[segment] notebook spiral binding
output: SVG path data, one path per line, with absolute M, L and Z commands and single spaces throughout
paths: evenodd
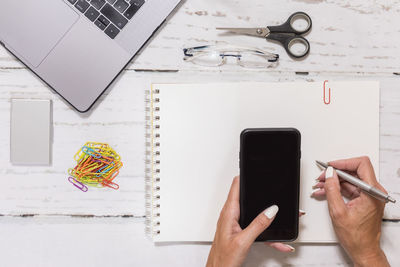
M 157 89 L 146 91 L 146 131 L 145 135 L 146 139 L 145 175 L 146 196 L 146 234 L 152 238 L 156 235 L 160 234 L 160 189 L 160 158 L 159 160 L 160 152 L 160 118 L 159 114 L 160 108 L 159 104 L 160 102 L 159 93 L 161 92 Z

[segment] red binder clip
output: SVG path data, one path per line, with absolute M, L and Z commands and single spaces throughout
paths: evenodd
M 324 81 L 323 90 L 323 96 L 324 104 L 329 105 L 331 102 L 331 88 L 327 88 L 329 89 L 327 91 L 326 85 L 328 82 L 328 80 L 326 80 Z

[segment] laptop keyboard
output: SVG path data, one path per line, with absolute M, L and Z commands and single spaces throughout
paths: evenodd
M 114 39 L 126 25 L 129 21 L 141 7 L 145 2 L 145 0 L 68 0 L 76 9 L 82 13 L 102 31 L 112 39 Z

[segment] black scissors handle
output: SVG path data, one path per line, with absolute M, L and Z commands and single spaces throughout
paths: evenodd
M 304 38 L 300 36 L 290 36 L 284 35 L 280 33 L 272 33 L 266 38 L 269 39 L 274 40 L 280 42 L 284 47 L 286 51 L 291 57 L 296 58 L 301 58 L 309 54 L 310 50 L 310 45 L 308 41 Z M 295 51 L 293 47 L 297 44 L 299 44 L 299 46 L 303 47 L 303 51 Z
M 301 58 L 309 54 L 310 50 L 310 45 L 308 41 L 300 35 L 304 34 L 310 31 L 312 27 L 312 21 L 310 17 L 306 13 L 302 12 L 297 12 L 292 14 L 284 24 L 277 26 L 268 26 L 270 33 L 266 38 L 280 42 L 282 44 L 289 55 L 295 58 Z M 296 19 L 301 19 L 307 21 L 307 27 L 304 29 L 297 29 L 293 26 Z M 294 51 L 293 46 L 299 43 L 305 50 L 298 52 Z
M 312 27 L 312 21 L 309 15 L 303 12 L 297 12 L 293 14 L 292 14 L 284 24 L 277 26 L 270 26 L 266 27 L 270 30 L 271 33 L 285 33 L 298 35 L 302 35 L 310 31 Z M 306 28 L 304 29 L 297 29 L 293 26 L 295 21 L 298 19 L 301 19 L 306 21 L 308 24 Z

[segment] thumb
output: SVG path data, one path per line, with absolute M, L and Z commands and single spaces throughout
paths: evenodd
M 279 209 L 277 205 L 273 205 L 258 215 L 250 224 L 250 225 L 241 232 L 241 235 L 243 235 L 243 240 L 247 245 L 251 245 L 262 232 L 268 228 L 274 219 Z
M 326 171 L 325 178 L 325 184 L 324 188 L 325 190 L 328 203 L 329 212 L 332 219 L 333 220 L 334 220 L 343 216 L 347 213 L 347 208 L 340 191 L 340 185 L 338 177 L 336 172 L 332 167 L 328 167 Z

